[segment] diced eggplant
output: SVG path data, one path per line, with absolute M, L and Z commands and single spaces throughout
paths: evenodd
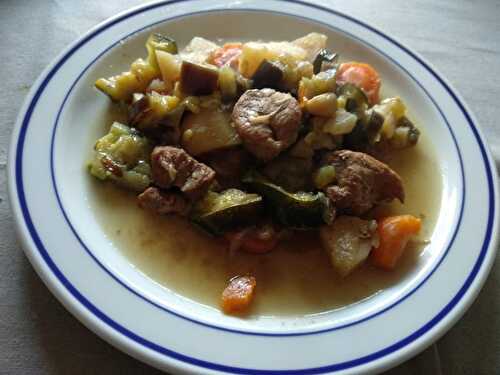
M 212 94 L 217 88 L 218 79 L 219 77 L 218 70 L 215 66 L 197 64 L 187 61 L 183 61 L 181 67 L 180 77 L 181 91 L 186 95 L 190 95 L 199 96 Z
M 147 139 L 141 135 L 138 131 L 125 125 L 115 122 L 111 127 L 109 133 L 98 140 L 95 145 L 95 151 L 93 159 L 89 163 L 88 167 L 91 174 L 101 180 L 110 180 L 115 183 L 126 188 L 139 192 L 143 191 L 149 185 L 151 180 L 150 173 L 150 167 L 148 161 L 151 148 Z
M 339 55 L 336 53 L 334 53 L 327 49 L 321 49 L 316 56 L 313 63 L 313 71 L 315 75 L 320 72 L 334 67 L 338 63 Z
M 156 92 L 152 92 L 145 95 L 141 94 L 134 94 L 133 100 L 129 108 L 129 123 L 133 126 L 143 130 L 157 126 L 157 125 L 179 105 L 179 100 L 176 96 L 162 95 Z
M 259 66 L 255 72 L 252 77 L 253 83 L 253 87 L 259 89 L 263 88 L 267 88 L 280 89 L 281 85 L 284 75 L 284 66 L 280 63 L 276 61 L 271 61 L 264 59 Z
M 168 96 L 159 94 L 155 92 L 145 94 L 134 94 L 132 102 L 129 106 L 128 118 L 131 125 L 138 128 L 148 136 L 155 139 L 160 143 L 165 144 L 171 144 L 175 145 L 179 143 L 181 134 L 180 127 L 180 123 L 186 106 L 179 103 L 179 99 L 174 96 Z
M 373 220 L 365 220 L 352 216 L 340 216 L 334 221 L 332 225 L 322 227 L 320 230 L 320 236 L 324 248 L 330 257 L 333 268 L 343 277 L 347 276 L 356 268 L 366 260 L 373 246 L 377 245 L 378 238 L 376 234 L 376 222 Z
M 258 222 L 263 209 L 263 204 L 262 197 L 256 194 L 246 193 L 237 189 L 229 189 L 219 193 L 210 191 L 200 200 L 196 203 L 190 216 L 191 220 L 210 233 L 214 235 L 221 235 L 225 232 L 235 228 L 254 224 Z
M 182 147 L 191 155 L 196 156 L 217 150 L 233 147 L 241 144 L 241 139 L 231 124 L 230 121 L 231 114 L 225 111 L 208 109 L 202 109 L 197 113 L 189 113 L 184 117 L 181 128 L 183 133 L 182 140 Z
M 306 229 L 315 228 L 332 222 L 334 218 L 334 209 L 331 207 L 329 199 L 321 192 L 315 193 L 299 192 L 295 193 L 291 193 L 276 185 L 270 182 L 264 177 L 253 171 L 247 174 L 243 179 L 243 181 L 249 189 L 261 195 L 264 199 L 267 208 L 275 221 L 283 226 L 298 229 Z
M 374 143 L 378 140 L 380 131 L 384 122 L 384 117 L 376 111 L 368 111 L 368 114 L 357 122 L 356 125 L 352 131 L 344 137 L 344 144 L 347 148 L 356 149 L 362 149 L 367 146 Z

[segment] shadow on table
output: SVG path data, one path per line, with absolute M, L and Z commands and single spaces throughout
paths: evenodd
M 40 370 L 37 374 L 47 373 L 65 375 L 69 374 L 76 375 L 83 374 L 87 375 L 94 374 L 145 374 L 152 375 L 162 373 L 142 363 L 115 349 L 85 327 L 63 307 L 49 291 L 26 260 L 23 272 L 21 287 L 26 289 L 25 294 L 27 307 L 32 311 L 34 335 L 40 342 L 33 344 L 33 350 L 39 350 L 36 356 L 40 358 Z

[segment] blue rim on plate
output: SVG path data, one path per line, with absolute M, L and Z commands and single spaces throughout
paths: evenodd
M 137 335 L 113 320 L 101 311 L 80 293 L 62 273 L 49 255 L 36 231 L 27 207 L 22 178 L 22 166 L 24 142 L 31 116 L 42 93 L 56 72 L 73 53 L 99 33 L 114 25 L 140 13 L 158 7 L 181 2 L 188 2 L 193 0 L 173 0 L 175 1 L 157 3 L 134 10 L 98 27 L 81 40 L 66 53 L 48 73 L 32 98 L 22 122 L 16 150 L 15 181 L 18 192 L 19 202 L 25 222 L 32 238 L 40 254 L 56 277 L 75 298 L 99 319 L 128 338 L 154 351 L 184 362 L 209 369 L 242 374 L 261 374 L 300 373 L 314 374 L 347 369 L 367 363 L 385 356 L 407 345 L 417 339 L 443 319 L 463 297 L 474 280 L 483 263 L 492 238 L 496 204 L 493 177 L 485 148 L 471 117 L 458 97 L 442 78 L 419 57 L 396 41 L 370 26 L 337 11 L 298 0 L 292 2 L 317 9 L 346 19 L 368 29 L 387 40 L 419 62 L 446 90 L 460 109 L 467 121 L 477 141 L 484 164 L 487 177 L 489 198 L 488 222 L 480 253 L 470 273 L 460 289 L 437 315 L 419 329 L 398 342 L 374 353 L 349 361 L 315 368 L 295 370 L 262 370 L 227 366 L 190 357 L 165 348 Z M 54 138 L 60 113 L 68 96 L 76 83 L 84 73 L 100 56 L 114 46 L 110 46 L 92 61 L 78 77 L 69 90 L 58 113 L 52 136 L 51 149 L 51 172 L 58 203 L 68 224 L 75 236 L 95 262 L 120 284 L 136 295 L 157 307 L 177 316 L 197 324 L 234 333 L 267 336 L 291 336 L 315 334 L 342 328 L 367 320 L 386 311 L 410 296 L 426 281 L 439 266 L 446 256 L 459 228 L 465 199 L 465 189 L 462 196 L 459 220 L 452 236 L 449 246 L 433 270 L 411 291 L 391 305 L 361 320 L 341 326 L 313 332 L 275 334 L 241 331 L 220 327 L 194 320 L 169 310 L 153 302 L 132 289 L 102 265 L 82 241 L 69 221 L 59 198 L 55 181 L 52 162 Z M 427 90 L 399 64 L 374 46 L 370 46 L 389 58 L 408 74 L 425 92 L 434 104 L 446 122 L 451 133 L 459 156 L 463 182 L 464 178 L 463 165 L 454 134 L 442 111 Z M 359 39 L 343 30 L 338 30 L 355 38 Z M 244 8 L 235 10 L 250 11 L 252 9 Z M 185 17 L 193 14 L 186 13 L 180 17 Z M 305 19 L 318 23 L 315 19 Z M 335 27 L 326 24 L 330 29 Z M 171 17 L 163 21 L 175 18 Z M 136 30 L 132 34 L 141 30 Z

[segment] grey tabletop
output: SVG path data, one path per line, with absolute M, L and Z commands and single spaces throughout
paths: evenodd
M 13 220 L 7 196 L 6 177 L 7 150 L 17 113 L 31 85 L 47 64 L 69 43 L 93 26 L 118 12 L 142 3 L 138 0 L 88 0 L 77 2 L 66 0 L 38 1 L 16 0 L 1 0 L 0 5 L 0 53 L 4 66 L 0 71 L 0 81 L 4 90 L 0 98 L 0 364 L 0 374 L 154 374 L 159 372 L 118 351 L 94 335 L 65 310 L 42 283 L 23 254 L 15 234 Z M 459 91 L 475 114 L 489 142 L 496 160 L 500 160 L 500 132 L 498 128 L 500 73 L 500 0 L 487 0 L 475 2 L 461 0 L 412 0 L 403 2 L 359 0 L 341 1 L 322 0 L 317 2 L 344 12 L 376 26 L 405 43 L 433 64 Z M 498 256 L 491 273 L 478 298 L 461 320 L 434 345 L 415 358 L 388 372 L 392 375 L 415 374 L 500 374 L 500 263 Z

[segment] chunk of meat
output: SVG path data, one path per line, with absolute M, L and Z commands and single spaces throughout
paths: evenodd
M 256 279 L 252 276 L 238 276 L 231 279 L 228 285 L 223 292 L 222 295 L 221 305 L 224 312 L 228 314 L 238 312 L 242 312 L 248 309 L 253 299 L 256 285 Z
M 162 191 L 155 187 L 150 187 L 138 196 L 139 205 L 143 208 L 154 212 L 161 215 L 170 214 L 178 214 L 184 216 L 188 213 L 190 205 L 180 193 L 174 192 Z
M 241 147 L 235 147 L 226 149 L 216 150 L 210 153 L 203 155 L 201 160 L 214 170 L 216 173 L 216 178 L 221 188 L 227 188 L 236 187 L 241 185 L 241 177 L 246 172 L 251 160 L 251 157 L 249 153 Z
M 246 91 L 240 98 L 235 105 L 233 111 L 232 118 L 235 128 L 242 139 L 245 147 L 259 159 L 265 162 L 275 158 L 278 154 L 296 141 L 301 120 L 302 113 L 297 100 L 287 93 L 283 93 L 267 88 L 258 90 L 256 89 Z
M 155 183 L 159 187 L 167 189 L 173 186 L 178 187 L 189 199 L 196 199 L 202 196 L 209 188 L 215 178 L 215 172 L 208 166 L 195 160 L 182 149 L 170 146 L 156 146 L 151 155 L 151 160 L 152 176 Z
M 390 201 L 396 198 L 403 202 L 404 200 L 404 191 L 402 181 L 399 175 L 391 169 L 385 164 L 366 154 L 347 150 L 340 150 L 326 155 L 324 159 L 324 164 L 329 164 L 335 166 L 336 176 L 336 181 L 334 185 L 329 185 L 324 189 L 326 194 L 331 200 L 338 211 L 347 214 L 351 214 L 357 216 L 361 215 L 369 210 L 376 204 Z

